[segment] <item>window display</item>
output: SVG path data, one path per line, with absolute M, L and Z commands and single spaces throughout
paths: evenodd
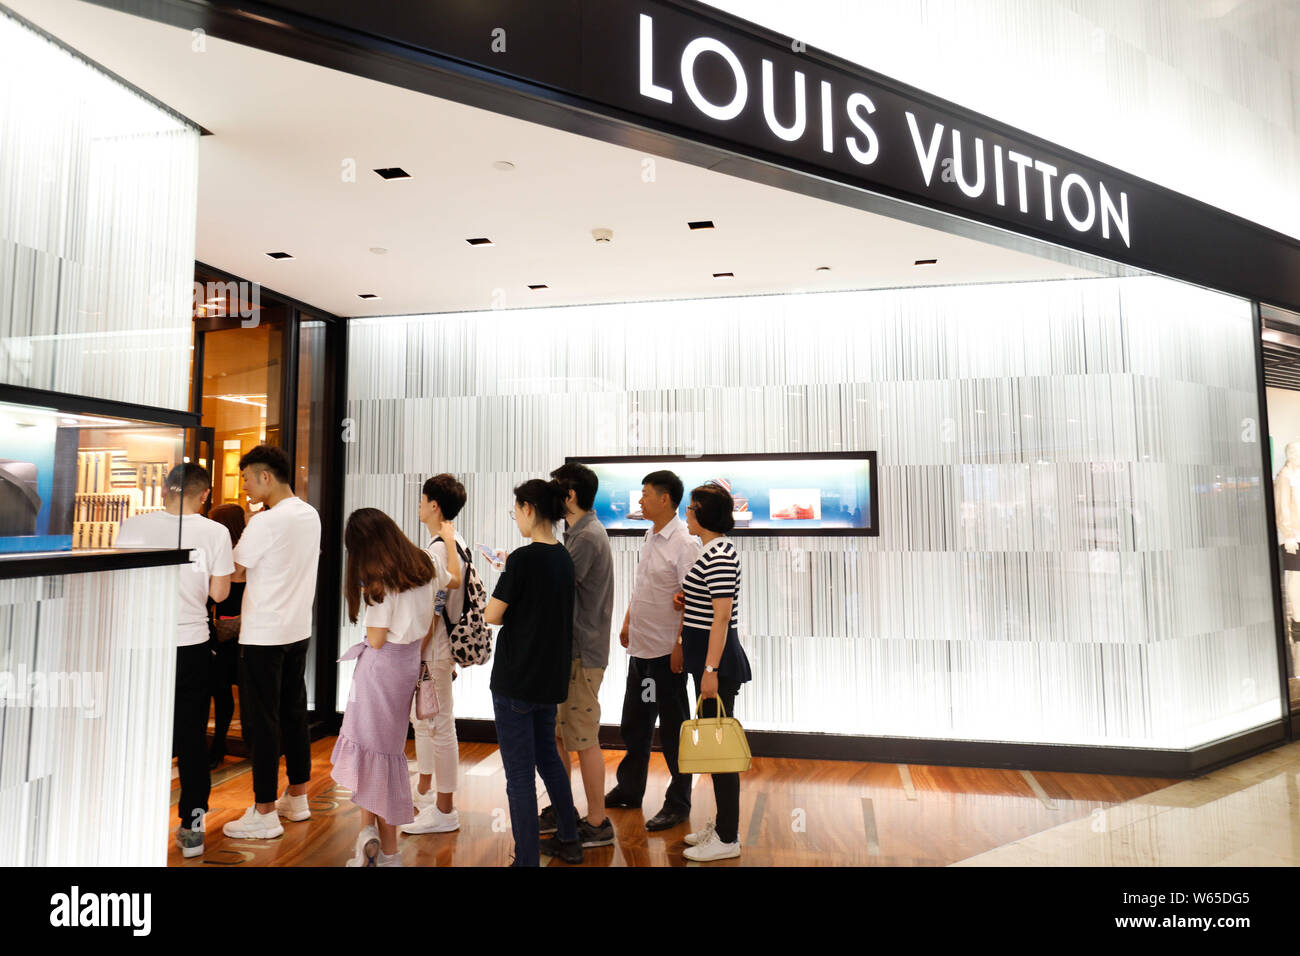
M 166 474 L 183 461 L 185 430 L 178 426 L 62 409 L 0 402 L 0 553 L 29 555 L 76 550 L 105 550 L 113 548 L 122 521 L 133 515 L 162 510 Z
M 875 451 L 857 453 L 673 457 L 655 456 L 568 458 L 592 467 L 601 482 L 593 508 L 609 534 L 642 535 L 649 526 L 639 509 L 643 477 L 662 468 L 675 472 L 682 480 L 686 490 L 711 482 L 720 485 L 733 495 L 735 533 L 775 535 L 878 535 Z M 686 495 L 678 510 L 684 516 Z
M 1273 476 L 1273 500 L 1278 542 L 1282 614 L 1284 625 L 1290 713 L 1300 713 L 1300 605 L 1300 315 L 1262 304 L 1261 313 L 1271 468 Z

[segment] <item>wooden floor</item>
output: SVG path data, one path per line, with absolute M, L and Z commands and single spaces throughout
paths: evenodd
M 1176 783 L 1167 779 L 828 761 L 758 758 L 741 780 L 741 857 L 710 866 L 928 866 L 953 864 Z M 171 839 L 177 823 L 174 806 L 167 822 L 168 865 L 341 866 L 351 855 L 360 825 L 358 809 L 329 776 L 333 737 L 313 743 L 313 776 L 308 789 L 313 818 L 301 823 L 284 822 L 285 836 L 271 841 L 231 840 L 221 833 L 222 824 L 240 816 L 253 801 L 250 765 L 230 760 L 213 775 L 205 855 L 186 861 Z M 461 786 L 456 798 L 461 827 L 456 833 L 399 837 L 404 866 L 504 866 L 513 853 L 504 778 L 496 745 L 461 743 Z M 653 755 L 644 811 L 609 810 L 616 836 L 615 846 L 586 850 L 586 866 L 683 866 L 683 836 L 715 815 L 709 778 L 696 778 L 692 824 L 650 834 L 643 823 L 660 809 L 669 774 L 660 754 Z M 608 790 L 623 751 L 605 750 Z M 579 812 L 586 812 L 576 763 L 572 775 Z M 539 807 L 549 803 L 539 782 Z

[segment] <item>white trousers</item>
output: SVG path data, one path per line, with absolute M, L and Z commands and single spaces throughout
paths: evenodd
M 452 674 L 454 663 L 449 642 L 445 636 L 435 636 L 433 643 L 433 657 L 430 666 L 439 703 L 439 714 L 428 721 L 416 718 L 414 700 L 412 704 L 411 719 L 414 730 L 418 768 L 420 773 L 434 775 L 436 792 L 452 793 L 458 790 L 458 744 L 453 713 Z

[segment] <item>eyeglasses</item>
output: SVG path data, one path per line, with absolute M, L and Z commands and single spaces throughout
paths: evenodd
M 684 509 L 688 512 L 699 511 L 699 506 L 693 503 L 689 505 Z

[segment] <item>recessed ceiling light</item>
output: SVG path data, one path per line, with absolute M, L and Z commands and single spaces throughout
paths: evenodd
M 548 285 L 544 284 L 529 284 L 528 287 L 531 290 L 535 291 L 549 289 Z
M 367 293 L 363 294 L 358 294 L 358 297 L 364 300 L 377 300 L 381 298 L 379 295 L 371 293 Z
M 494 169 L 501 171 L 510 171 L 515 169 L 515 164 L 509 161 L 503 160 L 498 160 L 492 164 Z
M 730 272 L 721 272 L 712 274 L 714 279 L 723 279 L 734 278 L 734 273 Z
M 392 167 L 390 168 L 384 168 L 376 169 L 373 171 L 385 180 L 390 180 L 411 178 L 410 174 L 399 167 Z
M 373 254 L 378 255 L 382 255 L 386 254 L 388 250 L 383 247 L 370 247 L 369 251 Z
M 914 261 L 914 266 L 924 266 L 937 264 L 938 259 L 919 259 Z
M 495 244 L 489 238 L 481 237 L 476 238 L 471 238 L 466 240 L 471 246 L 491 246 Z
M 286 252 L 270 252 L 265 254 L 271 258 L 277 260 L 282 260 L 295 258 L 292 255 Z
M 698 221 L 688 222 L 688 228 L 693 231 L 697 230 L 712 229 L 716 228 L 712 220 L 704 220 Z

